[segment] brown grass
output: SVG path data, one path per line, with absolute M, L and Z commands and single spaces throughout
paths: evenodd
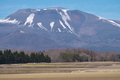
M 89 73 L 85 72 L 83 73 L 42 73 L 34 74 L 36 73 L 32 74 L 8 74 L 0 75 L 0 80 L 120 80 L 120 72 L 107 72 L 109 73 L 101 72 L 96 72 L 92 73 L 94 72 Z
M 36 63 L 22 64 L 18 64 L 4 65 L 0 65 L 0 80 L 120 80 L 120 62 L 83 62 L 81 63 Z

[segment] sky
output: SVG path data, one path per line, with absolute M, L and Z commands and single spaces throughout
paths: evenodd
M 109 19 L 118 20 L 120 20 L 120 0 L 1 0 L 0 3 L 0 19 L 2 19 L 15 12 L 20 9 L 25 9 L 29 8 L 34 9 L 42 9 L 52 7 L 61 7 L 71 10 L 77 10 L 75 9 L 79 10 L 89 13 L 99 16 Z

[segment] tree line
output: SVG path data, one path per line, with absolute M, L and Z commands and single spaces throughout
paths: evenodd
M 4 64 L 19 63 L 32 63 L 47 62 L 47 63 L 54 62 L 83 62 L 98 61 L 120 61 L 120 54 L 115 52 L 107 52 L 101 53 L 91 50 L 89 50 L 80 48 L 78 49 L 55 49 L 47 50 L 40 52 L 22 51 L 24 50 L 20 51 L 15 51 L 17 50 L 12 51 L 8 49 L 3 51 L 1 49 L 0 52 L 0 64 Z
M 45 62 L 50 63 L 51 62 L 51 58 L 47 55 L 44 55 L 43 52 L 35 52 L 37 53 L 33 52 L 32 53 L 28 55 L 27 53 L 26 55 L 24 51 L 19 51 L 21 52 L 15 51 L 13 52 L 9 49 L 6 50 L 2 51 L 1 49 L 0 52 L 0 64 L 8 64 L 21 63 L 34 63 Z
M 54 62 L 89 62 L 92 61 L 90 62 L 99 61 L 120 61 L 120 54 L 115 52 L 106 52 L 100 53 L 93 50 L 89 50 L 81 48 L 77 49 L 53 49 L 44 51 L 44 54 L 46 54 L 50 56 L 53 63 Z
M 83 49 L 78 49 L 80 50 L 75 49 L 73 50 L 67 49 L 67 51 L 66 49 L 64 53 L 60 53 L 60 57 L 59 57 L 62 62 L 77 62 L 75 61 L 79 62 L 83 62 L 96 61 L 120 61 L 120 54 L 113 52 L 98 53 L 94 51 L 91 50 L 91 51 Z M 75 53 L 70 53 L 73 52 Z

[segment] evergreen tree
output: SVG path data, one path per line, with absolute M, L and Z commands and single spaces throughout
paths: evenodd
M 14 63 L 14 57 L 11 51 L 12 50 L 4 50 L 4 53 L 5 63 L 8 64 Z
M 41 53 L 40 56 L 40 62 L 45 62 L 45 57 L 43 53 Z
M 18 54 L 20 54 L 20 61 L 21 63 L 25 63 L 26 59 L 25 61 L 25 55 L 24 51 L 22 51 Z
M 45 62 L 50 63 L 51 62 L 51 58 L 47 55 L 45 57 Z
M 19 62 L 18 58 L 18 54 L 20 54 L 16 51 L 14 52 L 13 53 L 14 59 L 14 63 L 18 63 Z
M 4 55 L 2 51 L 0 49 L 0 64 L 4 64 L 5 62 Z
M 40 53 L 36 53 L 36 60 L 37 62 L 41 62 L 41 54 Z
M 25 63 L 26 63 L 30 62 L 30 58 L 28 54 L 26 54 L 25 57 Z
M 31 53 L 30 56 L 30 61 L 33 62 L 37 62 L 36 54 L 35 53 Z

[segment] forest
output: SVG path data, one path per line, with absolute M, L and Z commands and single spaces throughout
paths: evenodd
M 89 50 L 80 48 L 78 49 L 54 49 L 42 51 L 30 51 L 20 50 L 22 51 L 14 50 L 7 49 L 5 50 L 0 50 L 0 64 L 8 64 L 23 63 L 38 63 L 43 62 L 47 63 L 54 62 L 95 62 L 99 61 L 97 62 L 106 61 L 120 61 L 120 54 L 115 52 L 107 52 L 101 53 L 91 50 Z
M 35 53 L 33 52 L 29 55 L 27 54 L 23 51 L 18 52 L 18 51 L 13 52 L 9 49 L 5 50 L 4 51 L 0 50 L 0 64 L 9 64 L 22 63 L 36 63 L 45 62 L 50 63 L 51 62 L 51 58 L 47 55 L 45 55 L 41 52 Z

